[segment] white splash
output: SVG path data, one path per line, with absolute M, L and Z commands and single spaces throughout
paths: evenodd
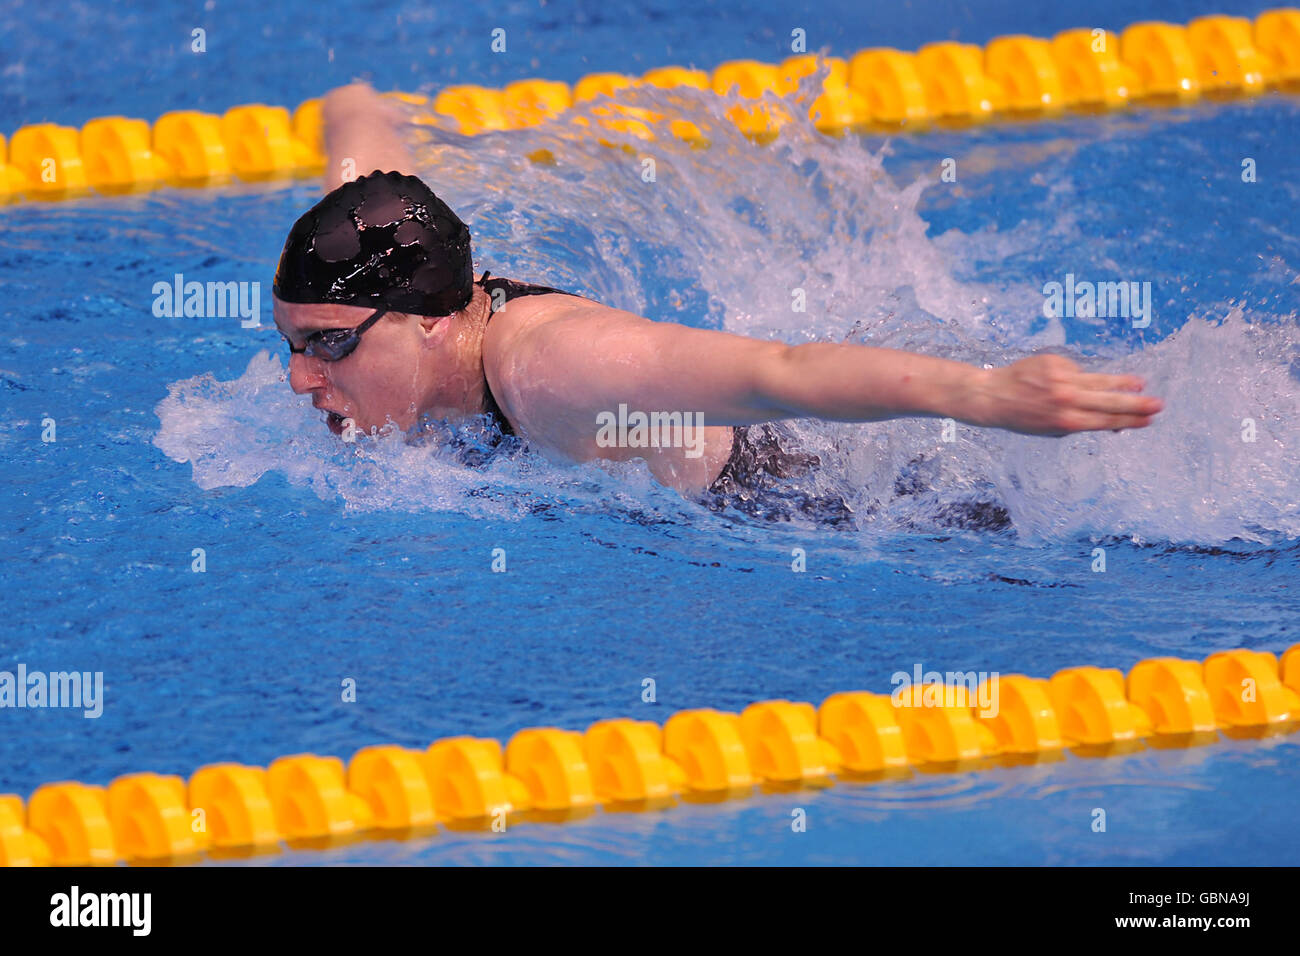
M 1195 317 L 1168 339 L 1118 360 L 1085 363 L 1094 370 L 1133 372 L 1146 378 L 1149 393 L 1163 397 L 1167 407 L 1148 429 L 1043 438 L 958 426 L 954 442 L 944 442 L 939 420 L 902 420 L 855 427 L 856 435 L 827 426 L 810 426 L 805 440 L 824 449 L 823 457 L 836 455 L 834 438 L 852 434 L 849 450 L 837 453 L 849 485 L 856 489 L 860 513 L 875 505 L 883 528 L 932 524 L 956 502 L 991 501 L 1004 506 L 1020 539 L 1032 543 L 1090 533 L 1170 542 L 1223 543 L 1234 539 L 1270 543 L 1300 537 L 1300 386 L 1294 370 L 1300 367 L 1300 331 L 1293 325 L 1250 325 L 1236 309 L 1220 322 Z M 919 475 L 921 493 L 900 494 L 899 475 Z

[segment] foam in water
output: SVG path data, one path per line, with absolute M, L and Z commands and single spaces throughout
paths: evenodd
M 966 263 L 1030 247 L 1045 230 L 1073 229 L 1070 222 L 1023 223 L 1013 233 L 929 236 L 917 207 L 930 181 L 897 186 L 885 171 L 888 147 L 872 150 L 860 138 L 828 139 L 795 113 L 775 144 L 759 147 L 745 139 L 723 115 L 732 102 L 700 91 L 643 89 L 628 94 L 625 102 L 690 118 L 711 142 L 704 150 L 665 136 L 650 144 L 610 130 L 600 135 L 630 149 L 603 147 L 575 118 L 598 124 L 608 100 L 587 103 L 542 128 L 465 138 L 433 131 L 421 151 L 422 174 L 474 230 L 476 268 L 589 293 L 603 301 L 660 319 L 791 341 L 845 341 L 918 350 L 980 364 L 1001 364 L 1066 339 L 1059 322 L 1042 322 L 1038 289 L 1021 281 L 992 285 L 960 280 Z M 1300 536 L 1297 500 L 1300 336 L 1293 317 L 1254 315 L 1239 307 L 1195 316 L 1176 334 L 1136 352 L 1079 359 L 1092 369 L 1140 373 L 1167 407 L 1149 430 L 1044 439 L 959 426 L 956 442 L 941 442 L 939 421 L 918 419 L 855 425 L 803 421 L 792 425 L 801 442 L 823 459 L 814 490 L 840 493 L 854 506 L 861 531 L 928 530 L 956 526 L 1011 531 L 1027 542 L 1097 533 L 1182 542 L 1269 541 Z M 174 384 L 157 411 L 163 425 L 154 443 L 171 458 L 191 462 L 199 487 L 246 486 L 272 470 L 354 508 L 410 508 L 518 516 L 547 501 L 596 510 L 611 505 L 691 516 L 707 513 L 657 487 L 639 464 L 566 466 L 529 454 L 496 455 L 471 466 L 450 437 L 412 443 L 394 435 L 345 446 L 318 422 L 307 397 L 290 393 L 280 361 L 261 352 L 233 383 L 202 376 Z M 795 288 L 805 290 L 807 312 L 790 309 Z M 553 165 L 525 159 L 540 149 L 557 157 Z M 1257 441 L 1242 441 L 1247 418 L 1253 419 Z M 646 158 L 654 160 L 654 183 L 643 179 Z

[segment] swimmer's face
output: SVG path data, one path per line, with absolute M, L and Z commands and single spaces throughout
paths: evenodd
M 392 313 L 382 317 L 364 333 L 355 349 L 348 356 L 333 362 L 299 353 L 290 354 L 289 381 L 294 393 L 311 394 L 314 406 L 328 413 L 327 423 L 334 434 L 342 434 L 345 419 L 352 419 L 357 429 L 366 433 L 391 421 L 402 429 L 410 428 L 430 400 L 427 375 L 433 365 L 428 351 L 436 345 L 438 320 Z M 274 324 L 295 349 L 304 348 L 306 336 L 322 330 L 355 328 L 373 314 L 373 309 L 334 304 L 289 304 L 275 297 L 273 301 Z

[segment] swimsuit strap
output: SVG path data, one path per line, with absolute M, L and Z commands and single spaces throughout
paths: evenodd
M 491 272 L 485 271 L 483 277 L 476 283 L 491 294 L 498 290 L 502 290 L 505 294 L 504 298 L 506 302 L 523 296 L 549 294 L 563 294 L 577 297 L 576 294 L 550 287 L 520 282 L 503 277 L 489 278 Z

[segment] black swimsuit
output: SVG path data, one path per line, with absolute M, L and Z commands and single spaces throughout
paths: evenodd
M 482 278 L 475 283 L 486 290 L 491 297 L 495 291 L 499 289 L 504 291 L 504 303 L 523 296 L 547 294 L 559 294 L 577 297 L 583 297 L 576 294 L 553 288 L 544 286 L 518 282 L 507 278 L 489 278 L 491 272 L 485 271 Z M 497 308 L 494 297 L 493 305 Z
M 784 451 L 779 439 L 784 438 L 788 446 L 794 439 L 790 432 L 774 423 L 734 427 L 731 453 L 716 479 L 709 485 L 703 501 L 713 511 L 723 511 L 729 506 L 750 516 L 767 520 L 790 520 L 796 512 L 819 523 L 839 527 L 853 527 L 854 513 L 842 495 L 832 491 L 814 489 L 812 482 L 814 468 L 821 465 L 821 459 L 815 454 Z
M 734 494 L 756 485 L 756 479 L 763 473 L 779 479 L 795 477 L 805 474 L 813 467 L 821 464 L 819 456 L 809 454 L 785 452 L 780 446 L 772 425 L 737 426 L 733 430 L 733 442 L 730 456 L 717 477 L 707 490 L 720 495 Z

